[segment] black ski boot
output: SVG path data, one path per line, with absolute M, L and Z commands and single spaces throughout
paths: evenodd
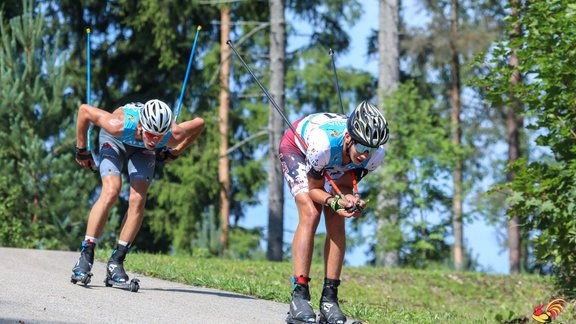
M 313 309 L 310 301 L 309 284 L 310 278 L 301 276 L 299 277 L 293 277 L 294 286 L 292 294 L 292 299 L 290 304 L 290 308 L 286 322 L 291 324 L 302 323 L 316 323 L 316 314 Z
M 341 324 L 346 323 L 346 317 L 340 309 L 338 301 L 338 287 L 340 284 L 340 280 L 334 280 L 325 278 L 322 294 L 320 301 L 320 318 L 319 323 L 324 324 Z
M 94 251 L 95 243 L 84 241 L 83 240 L 82 245 L 81 256 L 75 265 L 72 270 L 71 283 L 75 284 L 78 282 L 82 283 L 86 287 L 90 281 L 92 276 L 91 269 L 93 264 L 94 258 Z
M 139 279 L 133 279 L 128 283 L 129 278 L 124 269 L 123 265 L 126 255 L 129 251 L 129 246 L 118 245 L 116 249 L 113 252 L 106 266 L 107 270 L 107 276 L 105 280 L 105 285 L 109 287 L 113 286 L 129 290 L 133 292 L 137 292 L 139 288 Z

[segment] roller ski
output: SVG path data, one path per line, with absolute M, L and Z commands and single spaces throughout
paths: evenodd
M 294 285 L 290 307 L 286 321 L 287 323 L 291 324 L 312 323 L 316 323 L 316 314 L 313 309 L 310 300 L 310 296 L 308 283 L 311 279 L 301 276 L 292 278 Z
M 338 294 L 338 287 L 340 284 L 340 280 L 325 279 L 324 285 L 320 301 L 320 305 L 319 324 L 342 324 L 346 323 L 347 318 L 340 309 L 339 306 L 337 294 Z
M 113 252 L 111 257 L 108 262 L 106 267 L 107 269 L 107 275 L 104 281 L 106 287 L 115 287 L 131 291 L 132 292 L 137 292 L 139 289 L 139 279 L 134 279 L 130 280 L 124 269 L 123 264 L 126 254 L 128 251 L 128 247 L 120 245 Z
M 95 244 L 88 242 L 84 241 L 82 244 L 81 256 L 75 265 L 72 270 L 73 273 L 70 279 L 71 283 L 75 284 L 79 282 L 86 287 L 90 283 L 92 275 L 91 270 L 93 264 L 94 258 L 94 248 Z

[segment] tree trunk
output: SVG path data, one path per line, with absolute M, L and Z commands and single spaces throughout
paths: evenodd
M 277 155 L 279 144 L 285 128 L 283 124 L 283 120 L 276 110 L 270 104 L 270 111 L 268 128 L 270 133 L 269 140 L 269 165 L 268 182 L 269 186 L 268 221 L 268 235 L 267 258 L 270 261 L 281 261 L 283 257 L 283 221 L 284 217 L 283 210 L 284 199 L 283 190 L 283 173 Z M 284 107 L 285 41 L 285 26 L 284 5 L 282 0 L 269 0 L 270 8 L 270 66 L 271 76 L 270 93 L 277 104 L 283 111 Z
M 450 38 L 451 60 L 451 72 L 452 76 L 451 85 L 451 120 L 452 142 L 454 148 L 460 151 L 462 133 L 460 120 L 461 100 L 460 96 L 461 90 L 459 52 L 456 46 L 456 41 L 458 38 L 458 0 L 451 0 L 451 33 Z M 463 237 L 462 206 L 463 205 L 462 188 L 463 161 L 461 155 L 457 154 L 457 159 L 455 162 L 453 172 L 453 225 L 454 245 L 453 249 L 454 267 L 457 270 L 462 270 L 464 265 L 464 250 Z
M 379 27 L 378 38 L 379 50 L 379 72 L 378 87 L 380 91 L 381 98 L 381 102 L 384 97 L 391 95 L 397 89 L 400 77 L 399 62 L 399 0 L 380 0 L 379 7 Z
M 508 142 L 509 147 L 508 154 L 508 164 L 518 160 L 520 156 L 520 149 L 519 132 L 523 123 L 522 117 L 517 116 L 517 112 L 521 110 L 521 102 L 514 96 L 511 107 L 507 110 L 506 119 L 506 123 Z M 521 260 L 522 256 L 521 249 L 521 239 L 522 235 L 520 229 L 518 217 L 511 217 L 508 222 L 509 269 L 510 274 L 518 274 L 521 270 Z M 510 81 L 512 88 L 518 85 L 522 80 L 522 76 L 517 69 L 512 73 Z M 516 68 L 520 65 L 519 64 L 515 48 L 510 55 L 509 64 Z M 516 8 L 519 4 L 518 0 L 511 0 L 512 8 L 512 14 L 517 15 L 519 14 Z M 515 25 L 511 37 L 511 38 L 520 36 L 520 25 Z M 515 177 L 515 172 L 507 172 L 506 176 L 506 180 L 511 183 Z
M 230 48 L 226 43 L 230 36 L 230 9 L 225 7 L 221 9 L 221 63 L 220 78 L 221 86 L 219 98 L 220 105 L 219 108 L 219 132 L 220 138 L 218 171 L 220 187 L 220 204 L 221 226 L 220 243 L 222 249 L 226 250 L 229 244 L 229 240 L 230 186 L 229 161 L 227 153 L 229 144 L 228 135 L 228 118 L 230 101 L 229 90 L 230 62 L 229 58 L 230 52 Z
M 379 98 L 379 102 L 383 103 L 386 97 L 392 94 L 398 87 L 400 71 L 399 66 L 399 0 L 380 0 L 379 5 L 379 30 L 378 34 L 379 54 L 379 76 L 378 80 Z M 399 193 L 391 193 L 382 191 L 378 195 L 378 207 L 379 215 L 377 223 L 377 242 L 375 252 L 375 265 L 389 268 L 398 266 L 399 262 L 399 249 L 395 246 L 394 242 L 389 242 L 386 232 L 391 232 L 387 229 L 399 227 L 399 206 L 401 197 Z M 402 181 L 388 171 L 385 163 L 381 169 L 380 173 L 383 178 L 383 183 L 388 183 Z M 384 185 L 383 188 L 389 188 L 390 186 Z

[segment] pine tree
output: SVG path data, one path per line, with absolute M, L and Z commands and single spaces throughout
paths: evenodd
M 58 248 L 67 248 L 74 245 L 89 197 L 77 194 L 93 184 L 93 176 L 79 172 L 73 157 L 74 119 L 74 105 L 66 99 L 66 91 L 69 86 L 63 64 L 67 57 L 57 50 L 58 44 L 51 45 L 43 42 L 47 31 L 43 16 L 34 11 L 31 2 L 24 2 L 22 15 L 10 19 L 7 24 L 0 18 L 0 99 L 0 118 L 4 121 L 0 127 L 0 139 L 4 144 L 0 150 L 0 221 L 3 225 L 0 230 L 0 244 L 10 246 Z

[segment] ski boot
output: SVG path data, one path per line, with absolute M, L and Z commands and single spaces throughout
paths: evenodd
M 139 288 L 139 279 L 133 279 L 128 282 L 129 278 L 124 269 L 123 264 L 124 261 L 129 249 L 127 246 L 119 245 L 113 252 L 106 266 L 107 270 L 107 274 L 106 278 L 104 282 L 107 288 L 112 286 L 128 290 L 132 292 L 137 292 Z
M 73 273 L 70 280 L 74 285 L 78 282 L 82 283 L 86 287 L 90 283 L 92 275 L 91 270 L 93 264 L 94 258 L 94 250 L 95 244 L 87 241 L 83 241 L 82 244 L 81 256 L 75 265 L 72 270 Z
M 339 308 L 338 297 L 338 287 L 340 284 L 340 280 L 334 280 L 325 278 L 322 294 L 320 301 L 320 316 L 319 323 L 324 324 L 342 324 L 346 323 L 347 318 Z
M 290 308 L 286 322 L 290 324 L 307 323 L 316 323 L 316 314 L 313 309 L 310 301 L 309 284 L 310 278 L 301 276 L 299 277 L 293 277 L 292 281 L 294 284 L 292 295 L 292 299 L 290 304 Z

